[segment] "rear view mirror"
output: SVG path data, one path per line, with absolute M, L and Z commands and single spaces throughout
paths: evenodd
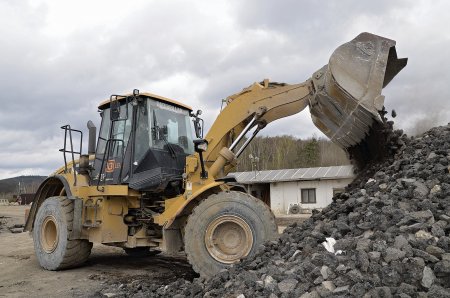
M 136 88 L 133 92 L 133 96 L 135 97 L 130 96 L 112 95 L 111 94 L 110 101 L 110 117 L 111 121 L 127 120 L 129 115 L 128 110 L 128 105 L 130 101 L 137 96 L 138 96 L 138 91 Z M 121 113 L 121 108 L 125 108 L 125 111 Z
M 197 138 L 202 139 L 203 137 L 203 132 L 204 120 L 199 117 L 202 113 L 202 111 L 201 110 L 197 110 L 197 111 L 195 114 L 191 112 L 190 116 L 194 118 L 193 120 L 194 128 L 195 133 Z
M 120 119 L 120 104 L 118 99 L 117 98 L 113 99 L 111 97 L 110 104 L 110 117 L 111 121 L 114 121 Z

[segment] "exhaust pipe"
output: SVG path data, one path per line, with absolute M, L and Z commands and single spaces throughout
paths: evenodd
M 407 65 L 407 58 L 398 59 L 395 47 L 396 41 L 368 33 L 362 33 L 353 40 L 338 47 L 330 57 L 329 63 L 313 74 L 312 80 L 315 92 L 309 104 L 313 123 L 334 142 L 345 149 L 354 146 L 365 139 L 374 123 L 383 121 L 379 113 L 384 107 L 384 97 L 381 93 L 382 89 Z
M 88 133 L 89 131 L 88 146 L 88 154 L 90 155 L 94 155 L 96 151 L 96 127 L 94 123 L 90 120 L 87 123 Z

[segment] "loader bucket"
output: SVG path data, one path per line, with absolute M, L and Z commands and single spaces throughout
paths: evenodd
M 362 33 L 353 40 L 338 47 L 331 56 L 328 64 L 313 74 L 312 80 L 316 92 L 310 102 L 310 110 L 314 124 L 332 140 L 343 148 L 347 149 L 360 143 L 366 138 L 375 122 L 382 122 L 383 120 L 379 113 L 384 107 L 384 97 L 381 93 L 382 89 L 396 76 L 398 72 L 406 66 L 407 58 L 398 59 L 395 47 L 396 41 L 368 33 Z

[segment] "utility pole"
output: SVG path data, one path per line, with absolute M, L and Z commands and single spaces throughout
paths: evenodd
M 259 157 L 255 156 L 254 157 L 251 153 L 249 156 L 251 163 L 252 171 L 253 171 L 255 176 L 254 176 L 256 180 L 257 172 L 258 170 L 259 172 L 259 159 L 260 161 Z

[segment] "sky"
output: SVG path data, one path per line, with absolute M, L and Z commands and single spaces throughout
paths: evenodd
M 220 110 L 221 100 L 264 78 L 293 84 L 305 81 L 317 70 L 327 63 L 330 56 L 339 45 L 349 41 L 362 32 L 369 32 L 396 40 L 398 57 L 409 57 L 408 65 L 383 91 L 386 109 L 396 109 L 395 127 L 412 134 L 418 131 L 418 127 L 429 127 L 446 124 L 450 121 L 450 66 L 448 51 L 450 44 L 449 17 L 450 1 L 364 1 L 352 0 L 330 1 L 265 0 L 189 1 L 176 0 L 152 1 L 79 0 L 75 1 L 51 0 L 16 1 L 2 0 L 0 4 L 0 100 L 0 179 L 22 175 L 47 175 L 63 164 L 63 155 L 58 151 L 63 145 L 63 132 L 59 127 L 68 124 L 87 133 L 86 122 L 91 119 L 99 126 L 98 103 L 108 98 L 112 94 L 124 94 L 136 89 L 175 99 L 202 111 L 206 128 L 210 127 Z M 287 134 L 302 138 L 325 136 L 314 126 L 307 109 L 301 113 L 270 124 L 261 134 L 270 136 Z

